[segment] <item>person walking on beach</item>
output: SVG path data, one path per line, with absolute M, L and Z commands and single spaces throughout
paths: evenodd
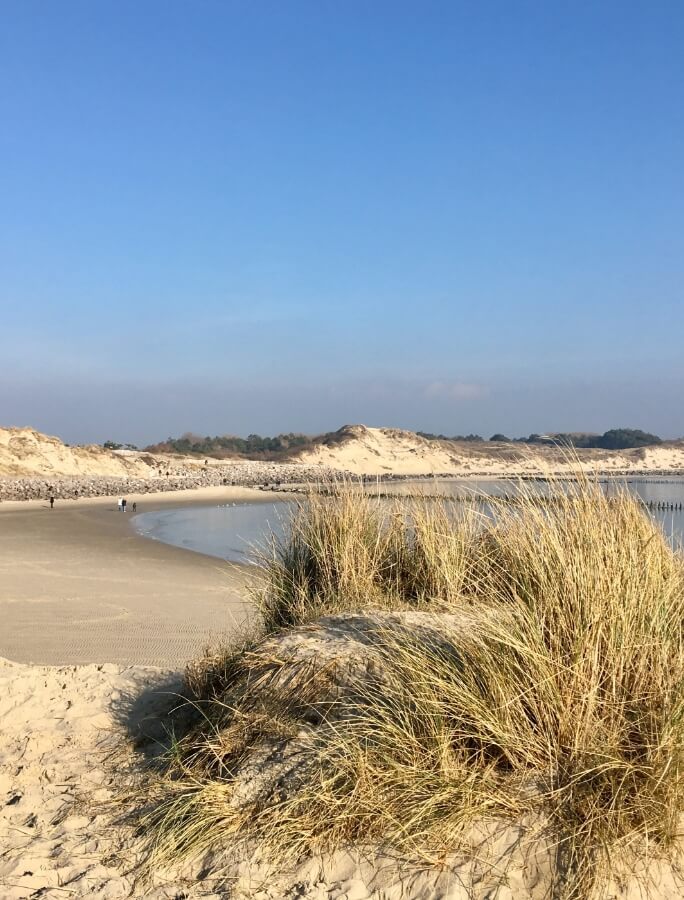
M 132 505 L 132 512 L 135 513 L 136 513 L 137 507 L 137 503 L 135 500 Z
M 122 509 L 125 514 L 126 510 L 127 501 L 124 497 L 122 500 Z
M 50 508 L 53 509 L 55 500 L 54 496 L 50 496 L 49 500 L 50 504 Z
M 118 503 L 118 511 L 123 511 L 123 502 L 124 504 L 123 498 L 119 498 Z

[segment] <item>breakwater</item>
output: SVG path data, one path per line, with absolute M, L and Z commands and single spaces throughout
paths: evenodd
M 344 474 L 326 467 L 251 461 L 241 461 L 220 465 L 184 468 L 177 466 L 167 472 L 161 472 L 145 477 L 88 476 L 0 477 L 0 500 L 15 500 L 48 499 L 52 496 L 59 500 L 65 500 L 101 496 L 125 496 L 133 500 L 136 496 L 153 493 L 230 485 L 253 487 L 271 485 L 275 487 L 306 482 L 319 483 Z

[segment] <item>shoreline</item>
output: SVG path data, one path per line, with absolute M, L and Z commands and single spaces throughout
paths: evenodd
M 0 604 L 0 708 L 5 738 L 0 749 L 0 893 L 9 900 L 25 900 L 30 896 L 92 898 L 169 900 L 173 897 L 280 897 L 304 890 L 306 896 L 392 897 L 407 896 L 444 898 L 463 891 L 471 872 L 469 860 L 462 869 L 435 870 L 394 866 L 392 857 L 341 854 L 322 863 L 316 858 L 289 872 L 261 869 L 248 859 L 229 875 L 217 856 L 156 873 L 144 891 L 139 880 L 141 857 L 136 835 L 110 801 L 121 793 L 121 759 L 149 756 L 166 737 L 170 712 L 180 704 L 183 662 L 200 653 L 207 634 L 219 637 L 249 618 L 251 606 L 246 591 L 252 568 L 146 538 L 132 527 L 133 514 L 118 513 L 116 496 L 57 502 L 53 511 L 45 501 L 17 501 L 0 505 L 0 577 L 5 588 Z M 143 497 L 140 513 L 229 502 L 265 504 L 288 500 L 287 494 L 239 487 L 197 489 Z M 60 651 L 54 661 L 24 660 L 5 651 L 8 625 L 21 607 L 30 619 L 22 634 L 26 647 L 35 647 L 42 630 Z M 522 875 L 530 857 L 512 856 L 515 896 L 533 897 Z M 126 601 L 130 617 L 98 621 L 112 611 L 106 607 Z M 534 859 L 534 885 L 548 876 L 544 855 Z M 664 897 L 680 897 L 680 885 L 665 872 Z M 300 646 L 307 654 L 316 649 L 316 631 L 308 629 Z M 321 632 L 318 651 L 329 650 L 330 634 Z M 73 652 L 76 637 L 81 642 L 78 656 L 65 661 L 64 652 Z M 32 588 L 23 598 L 11 596 L 24 583 Z M 355 619 L 345 641 L 359 633 Z M 638 891 L 627 890 L 625 900 L 638 897 Z M 118 646 L 119 659 L 105 651 Z
M 117 512 L 117 497 L 94 497 L 57 502 L 53 510 L 45 500 L 7 501 L 0 504 L 0 576 L 4 587 L 0 605 L 3 627 L 0 633 L 0 657 L 23 664 L 56 666 L 112 663 L 127 666 L 155 666 L 179 670 L 208 646 L 241 629 L 253 614 L 250 593 L 258 577 L 253 568 L 147 538 L 134 529 L 127 513 Z M 150 512 L 160 509 L 226 502 L 273 503 L 273 495 L 250 488 L 227 486 L 192 489 L 145 496 L 137 512 Z
M 69 509 L 117 507 L 118 497 L 127 496 L 129 515 L 163 509 L 170 505 L 180 507 L 206 505 L 222 500 L 240 503 L 274 502 L 273 496 L 295 496 L 308 493 L 312 485 L 328 482 L 302 479 L 298 481 L 261 483 L 257 485 L 196 485 L 189 487 L 167 487 L 158 490 L 147 487 L 142 490 L 118 491 L 114 493 L 79 493 L 63 496 L 55 495 L 55 508 Z M 377 475 L 357 475 L 347 472 L 337 473 L 341 479 L 367 487 L 375 485 L 401 485 L 411 481 L 425 484 L 447 481 L 465 483 L 475 481 L 484 482 L 497 481 L 501 482 L 575 480 L 577 476 L 572 472 L 560 470 L 497 472 L 491 470 L 453 473 L 428 473 L 418 474 L 388 473 Z M 629 482 L 676 483 L 684 482 L 684 469 L 603 469 L 588 472 L 589 477 L 601 481 L 623 480 Z M 4 498 L 0 495 L 0 515 L 49 508 L 49 497 L 44 493 L 39 497 Z M 131 512 L 132 501 L 137 501 L 136 513 Z M 3 479 L 8 482 L 14 479 Z
M 209 503 L 217 502 L 223 499 L 233 502 L 273 502 L 266 491 L 256 487 L 235 485 L 205 486 L 142 493 L 130 492 L 126 495 L 129 505 L 135 500 L 139 507 L 136 512 L 147 512 L 173 505 L 179 507 L 201 505 L 198 501 L 203 500 Z M 122 493 L 102 495 L 98 494 L 77 497 L 57 498 L 55 502 L 55 509 L 111 508 L 117 512 L 117 502 Z M 48 498 L 11 499 L 0 500 L 0 517 L 11 512 L 49 509 Z M 287 493 L 287 488 L 283 487 L 281 493 Z M 127 511 L 126 516 L 135 515 Z
M 90 497 L 145 496 L 200 489 L 220 489 L 226 487 L 251 488 L 259 486 L 297 484 L 323 481 L 346 474 L 327 467 L 287 464 L 272 464 L 254 461 L 210 466 L 208 460 L 206 465 L 168 464 L 161 469 L 147 466 L 150 472 L 124 475 L 84 474 L 0 474 L 0 502 L 47 500 L 51 496 L 64 500 L 79 500 Z
M 108 663 L 179 668 L 227 634 L 240 630 L 253 612 L 250 596 L 259 574 L 253 567 L 153 539 L 137 531 L 131 520 L 134 515 L 168 509 L 233 503 L 270 504 L 295 498 L 303 489 L 298 485 L 265 488 L 220 485 L 128 496 L 129 510 L 134 499 L 137 504 L 136 514 L 117 512 L 117 494 L 56 501 L 53 510 L 45 499 L 7 500 L 0 503 L 0 575 L 4 588 L 0 602 L 3 627 L 0 631 L 0 657 L 24 664 L 57 665 Z M 490 474 L 488 478 L 468 476 L 386 479 L 399 488 L 411 479 L 426 486 L 435 481 L 507 480 Z M 606 476 L 639 480 L 641 472 Z M 663 476 L 656 473 L 645 476 L 649 481 Z M 672 473 L 672 481 L 680 481 L 683 476 Z

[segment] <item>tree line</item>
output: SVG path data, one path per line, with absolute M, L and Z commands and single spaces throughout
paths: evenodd
M 285 455 L 289 452 L 318 442 L 321 439 L 299 433 L 280 434 L 272 437 L 251 434 L 244 438 L 232 435 L 214 436 L 203 436 L 187 432 L 177 438 L 170 437 L 165 441 L 145 448 L 148 452 L 163 453 L 174 453 L 186 455 L 203 455 L 217 458 L 241 456 L 248 458 L 272 459 Z
M 187 432 L 176 438 L 170 437 L 165 441 L 144 448 L 147 452 L 203 456 L 216 458 L 239 457 L 271 460 L 286 457 L 294 450 L 321 444 L 329 445 L 343 441 L 344 437 L 339 431 L 313 436 L 300 433 L 285 433 L 274 436 L 249 435 L 245 438 L 232 435 L 204 436 Z M 495 433 L 487 440 L 491 442 L 556 445 L 571 448 L 591 448 L 613 450 L 627 449 L 660 444 L 662 440 L 659 436 L 636 429 L 619 428 L 609 430 L 601 434 L 577 433 L 531 434 L 526 437 L 509 437 L 502 433 Z M 456 442 L 487 443 L 486 439 L 478 434 L 457 435 L 451 436 L 418 431 L 418 435 L 428 440 L 438 440 Z M 107 440 L 104 446 L 117 450 L 121 445 Z M 129 449 L 134 445 L 123 445 Z
M 503 434 L 499 433 L 493 435 L 489 440 L 495 442 L 550 443 L 575 448 L 591 448 L 612 450 L 629 449 L 660 444 L 662 440 L 659 436 L 637 429 L 620 428 L 608 430 L 602 434 L 578 433 L 557 433 L 550 435 L 531 434 L 526 438 L 510 438 Z

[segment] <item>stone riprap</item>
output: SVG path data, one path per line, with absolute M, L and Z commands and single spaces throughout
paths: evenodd
M 100 496 L 121 496 L 132 497 L 143 494 L 227 485 L 251 486 L 256 487 L 270 485 L 318 483 L 346 474 L 324 466 L 248 461 L 241 461 L 218 465 L 186 467 L 172 464 L 165 470 L 148 478 L 136 477 L 68 477 L 64 476 L 32 477 L 0 477 L 0 500 L 22 500 L 54 498 L 64 500 Z

